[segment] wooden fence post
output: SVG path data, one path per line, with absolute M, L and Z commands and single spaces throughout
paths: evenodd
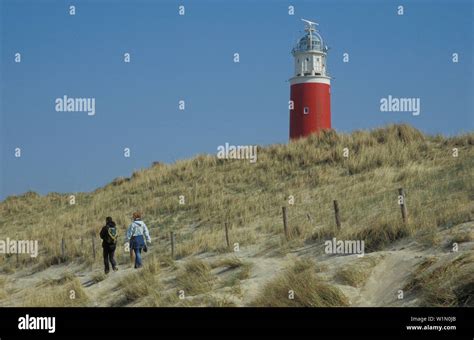
M 170 232 L 171 249 L 171 258 L 174 259 L 175 249 L 175 236 L 173 231 Z
M 95 239 L 94 234 L 91 234 L 92 244 L 93 259 L 95 260 L 96 258 L 96 254 Z
M 334 209 L 335 215 L 335 219 L 337 228 L 339 229 L 341 228 L 341 224 L 340 217 L 338 201 L 337 200 L 333 200 Z
M 288 223 L 287 215 L 287 211 L 286 207 L 282 207 L 283 221 L 284 231 L 287 242 L 289 240 Z
M 230 248 L 229 231 L 228 233 L 228 224 L 226 221 L 224 225 L 225 227 L 225 235 L 227 248 Z
M 403 223 L 405 223 L 406 224 L 408 220 L 407 210 L 405 200 L 405 194 L 403 188 L 399 188 L 398 191 L 399 195 L 399 199 L 398 201 L 401 208 L 401 211 Z
M 61 257 L 63 261 L 65 258 L 65 242 L 64 237 L 62 237 L 61 242 Z

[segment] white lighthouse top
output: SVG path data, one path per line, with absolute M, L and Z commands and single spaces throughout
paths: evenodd
M 327 73 L 326 64 L 326 60 L 328 48 L 324 43 L 322 37 L 316 30 L 317 23 L 304 19 L 301 20 L 305 23 L 305 30 L 306 34 L 298 40 L 296 46 L 291 50 L 294 58 L 294 75 L 290 80 L 291 84 L 306 83 L 319 83 L 330 84 L 330 79 L 331 79 Z
M 306 34 L 301 38 L 299 40 L 296 45 L 292 50 L 293 54 L 301 52 L 317 51 L 326 53 L 328 49 L 324 43 L 321 35 L 317 32 L 316 27 L 319 24 L 305 19 L 301 19 L 305 24 L 305 30 Z

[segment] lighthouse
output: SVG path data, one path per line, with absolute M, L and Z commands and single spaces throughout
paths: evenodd
M 331 128 L 330 95 L 330 78 L 326 71 L 326 59 L 328 49 L 321 36 L 316 29 L 317 23 L 302 19 L 305 23 L 305 35 L 299 39 L 296 45 L 292 50 L 292 54 L 294 58 L 294 76 L 289 80 L 290 84 L 290 139 L 292 140 L 307 136 L 318 131 Z

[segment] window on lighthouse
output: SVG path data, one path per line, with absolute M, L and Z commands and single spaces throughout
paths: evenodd
M 309 107 L 304 107 L 304 112 L 305 116 L 307 114 L 309 114 Z

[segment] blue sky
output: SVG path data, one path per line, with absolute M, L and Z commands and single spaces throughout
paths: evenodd
M 291 48 L 304 29 L 300 18 L 316 20 L 323 38 L 331 48 L 328 57 L 328 70 L 334 78 L 331 85 L 333 127 L 340 132 L 372 128 L 393 122 L 406 122 L 428 133 L 456 134 L 473 130 L 473 1 L 432 1 L 176 1 L 18 1 L 0 0 L 1 43 L 0 86 L 1 137 L 0 199 L 30 190 L 40 193 L 90 191 L 120 176 L 128 176 L 136 169 L 147 167 L 154 161 L 171 162 L 201 153 L 216 153 L 218 144 L 261 144 L 286 143 L 288 139 L 288 123 L 289 80 L 293 71 Z M 408 113 L 379 112 L 380 99 L 388 96 L 421 98 L 421 115 L 414 117 Z M 89 116 L 84 112 L 55 112 L 55 99 L 64 95 L 71 97 L 95 97 L 97 115 Z M 70 4 L 76 5 L 76 16 L 70 16 L 68 10 Z M 178 16 L 178 5 L 185 5 L 186 15 Z M 182 98 L 186 103 L 185 111 L 178 110 L 178 102 Z M 131 63 L 123 63 L 123 55 L 131 52 Z M 14 158 L 15 147 L 22 148 L 22 157 Z M 122 151 L 127 147 L 131 149 L 131 158 L 125 158 Z M 21 52 L 22 63 L 14 63 L 14 55 Z M 295 16 L 288 15 L 288 5 L 295 6 Z M 233 63 L 233 53 L 240 53 L 240 63 Z M 452 63 L 452 53 L 459 53 L 459 63 Z M 349 53 L 350 63 L 343 63 L 343 52 Z M 397 15 L 397 7 L 404 5 L 404 16 Z

